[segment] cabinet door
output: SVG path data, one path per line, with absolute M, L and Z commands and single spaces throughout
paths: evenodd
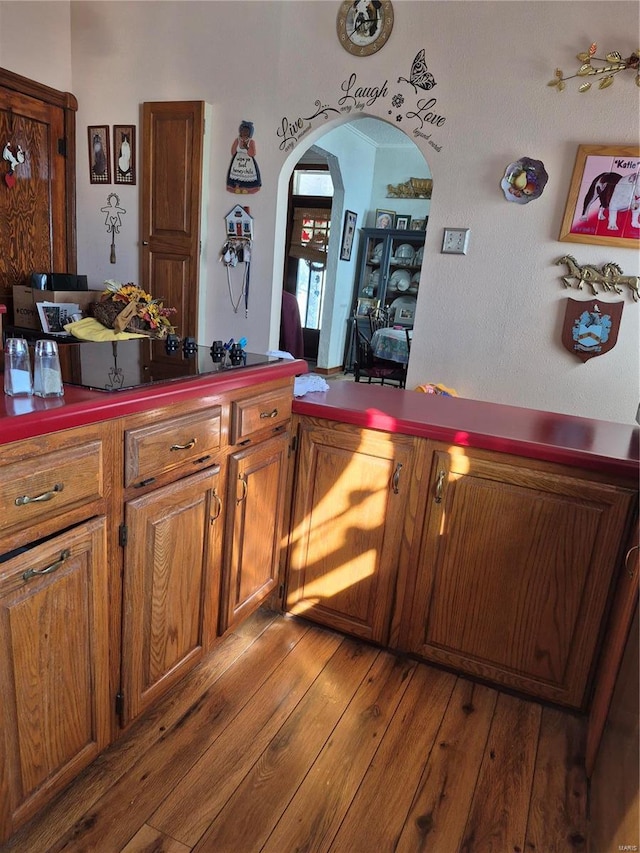
M 7 836 L 39 810 L 108 744 L 114 698 L 109 695 L 108 589 L 105 518 L 101 517 L 79 525 L 0 565 L 0 779 L 0 840 Z
M 462 448 L 440 448 L 433 454 L 428 496 L 426 528 L 410 615 L 406 621 L 407 649 L 427 658 L 542 698 L 577 708 L 582 707 L 633 498 L 632 491 L 590 478 L 588 474 L 560 466 Z
M 425 232 L 393 231 L 389 238 L 388 264 L 384 276 L 386 285 L 381 304 L 388 311 L 391 324 L 409 328 L 413 327 L 422 263 Z
M 220 469 L 216 467 L 191 476 L 128 502 L 125 509 L 126 541 L 124 552 L 122 684 L 123 690 L 123 721 L 128 722 L 150 706 L 200 660 L 215 634 L 219 593 L 219 556 L 221 537 Z
M 286 485 L 287 457 L 289 433 L 283 434 L 233 454 L 229 459 L 228 505 L 223 582 L 223 604 L 220 623 L 221 633 L 234 626 L 256 609 L 277 584 Z
M 338 630 L 384 644 L 389 635 L 395 584 L 404 546 L 411 537 L 412 502 L 409 498 L 413 464 L 414 439 L 334 424 L 303 422 L 301 426 L 290 545 L 287 606 L 290 611 Z

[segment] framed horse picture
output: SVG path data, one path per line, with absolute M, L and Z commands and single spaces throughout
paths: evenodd
M 580 145 L 578 150 L 559 238 L 560 241 L 607 245 L 636 249 L 640 248 L 640 147 L 619 145 Z

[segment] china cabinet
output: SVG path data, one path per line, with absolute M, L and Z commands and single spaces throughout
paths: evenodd
M 425 237 L 425 231 L 408 231 L 365 228 L 361 230 L 360 249 L 353 307 L 357 317 L 366 316 L 372 301 L 389 310 L 394 324 L 412 327 L 415 303 L 418 292 Z
M 378 306 L 388 309 L 390 324 L 413 328 L 416 302 L 419 289 L 425 238 L 425 231 L 414 231 L 365 228 L 360 231 L 358 264 L 353 294 L 352 313 L 358 327 L 366 336 L 370 336 L 368 314 Z M 351 329 L 347 347 L 346 367 L 351 368 L 355 356 L 355 348 Z

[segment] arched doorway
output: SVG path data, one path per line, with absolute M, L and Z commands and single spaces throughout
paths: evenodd
M 388 197 L 389 188 L 407 182 L 411 177 L 431 179 L 431 171 L 421 151 L 403 131 L 382 119 L 369 116 L 360 116 L 331 126 L 312 135 L 292 153 L 283 166 L 280 179 L 277 211 L 277 242 L 282 253 L 274 259 L 277 266 L 281 264 L 279 276 L 282 281 L 286 264 L 289 182 L 293 171 L 313 145 L 314 152 L 321 152 L 331 175 L 334 190 L 331 208 L 331 225 L 327 247 L 325 282 L 318 344 L 317 371 L 329 373 L 341 370 L 344 363 L 348 327 L 353 305 L 353 293 L 358 265 L 361 229 L 375 226 L 375 210 L 393 208 L 397 214 L 425 220 L 429 217 L 429 199 Z M 344 216 L 346 210 L 356 213 L 356 237 L 349 260 L 340 259 L 340 253 Z M 281 299 L 279 290 L 273 298 Z

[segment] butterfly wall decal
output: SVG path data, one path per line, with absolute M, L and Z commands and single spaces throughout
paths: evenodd
M 425 90 L 430 90 L 437 84 L 432 73 L 428 71 L 427 65 L 425 59 L 425 50 L 421 49 L 416 55 L 411 66 L 410 78 L 399 77 L 397 82 L 406 82 L 413 86 L 416 93 L 418 88 Z

